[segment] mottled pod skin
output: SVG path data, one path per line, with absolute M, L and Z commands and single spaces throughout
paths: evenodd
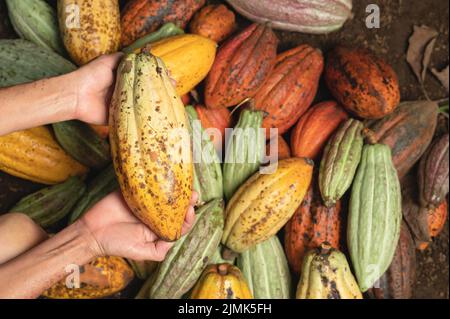
M 402 214 L 401 207 L 401 193 L 399 180 L 392 162 L 390 150 L 388 146 L 380 144 L 366 145 L 363 148 L 362 158 L 353 183 L 350 201 L 347 232 L 347 243 L 353 266 L 359 286 L 362 292 L 367 291 L 384 273 L 388 268 L 393 258 L 399 237 Z
M 192 193 L 193 177 L 193 166 L 187 116 L 182 102 L 175 90 L 164 64 L 159 58 L 147 53 L 131 54 L 124 57 L 118 68 L 116 86 L 110 109 L 110 139 L 114 166 L 124 198 L 134 214 L 160 237 L 168 242 L 180 239 L 182 226 Z
M 280 242 L 277 236 L 273 236 L 267 240 L 254 246 L 238 256 L 237 263 L 243 274 L 255 299 L 290 299 L 291 295 L 291 277 L 287 260 Z
M 276 59 L 276 52 L 278 43 L 278 39 L 269 26 L 261 24 L 253 24 L 248 27 L 221 46 L 218 52 L 212 68 L 206 80 L 205 95 L 205 103 L 208 108 L 217 108 L 234 106 L 240 103 L 246 99 L 254 96 L 269 74 L 272 70 Z
M 391 148 L 393 162 L 401 180 L 404 177 L 425 152 L 431 141 L 434 134 L 437 123 L 438 107 L 435 102 L 427 101 L 418 101 L 414 102 L 402 102 L 393 113 L 380 120 L 371 122 L 367 125 L 373 133 L 374 132 L 373 138 L 375 142 L 387 145 Z
M 363 137 L 362 133 L 363 127 L 363 123 L 354 119 L 350 119 L 343 123 L 326 145 L 320 165 L 319 176 L 319 184 L 321 195 L 326 206 L 331 207 L 341 198 L 351 185 L 361 158 L 363 143 Z
M 81 287 L 78 289 L 68 288 L 64 279 L 54 285 L 43 293 L 42 296 L 52 299 L 95 299 L 108 297 L 122 290 L 132 281 L 134 274 L 132 269 L 123 258 L 117 257 L 111 257 L 99 257 L 88 264 L 83 266 L 84 270 L 80 275 Z
M 407 225 L 402 221 L 399 241 L 392 261 L 388 269 L 375 285 L 375 286 L 368 291 L 370 297 L 378 299 L 410 299 L 412 296 L 416 273 L 416 258 L 414 242 Z
M 438 206 L 445 198 L 449 191 L 449 133 L 445 134 L 436 141 L 423 156 L 420 161 L 418 172 L 419 199 L 422 206 L 434 208 Z
M 70 56 L 75 63 L 79 65 L 83 65 L 102 55 L 117 52 L 120 46 L 121 31 L 120 26 L 120 16 L 118 0 L 103 0 L 99 1 L 85 0 L 58 0 L 58 12 L 59 24 L 64 44 Z M 79 13 L 79 22 L 76 18 Z
M 314 160 L 320 155 L 328 140 L 343 121 L 348 120 L 348 115 L 343 108 L 333 101 L 324 101 L 310 108 L 300 119 L 294 128 L 291 133 L 291 147 L 292 155 L 298 157 L 306 157 Z
M 303 263 L 300 280 L 297 287 L 296 298 L 299 299 L 362 299 L 362 295 L 344 254 L 333 248 L 326 242 L 319 247 L 308 252 Z
M 311 185 L 303 201 L 285 227 L 285 238 L 284 245 L 287 257 L 292 270 L 295 273 L 300 274 L 304 257 L 310 249 L 318 248 L 324 242 L 329 243 L 331 247 L 338 249 L 341 236 L 341 202 L 337 201 L 335 205 L 331 207 L 327 207 L 323 205 L 317 188 Z
M 236 267 L 230 264 L 224 263 L 225 264 L 209 265 L 203 273 L 193 290 L 190 299 L 253 299 L 252 294 L 240 270 Z
M 281 54 L 277 58 L 274 69 L 254 97 L 256 108 L 265 112 L 263 127 L 268 129 L 273 128 L 278 128 L 278 134 L 283 134 L 291 127 L 295 124 L 300 117 L 311 105 L 318 89 L 319 81 L 324 65 L 322 53 L 318 50 L 308 45 L 302 45 Z M 270 138 L 269 130 L 265 137 Z
M 369 119 L 379 119 L 391 113 L 396 108 L 400 101 L 400 91 L 397 76 L 393 69 L 386 62 L 367 51 L 362 49 L 352 49 L 344 47 L 337 47 L 329 54 L 325 72 L 325 80 L 329 89 L 338 102 L 342 104 L 348 111 L 362 118 Z
M 276 234 L 292 216 L 304 197 L 312 179 L 313 165 L 311 160 L 299 158 L 289 158 L 278 162 L 268 167 L 266 172 L 273 172 L 269 174 L 264 174 L 260 171 L 256 173 L 245 182 L 232 197 L 227 206 L 225 226 L 222 243 L 234 252 L 240 253 Z
M 205 4 L 206 0 L 129 0 L 121 13 L 122 41 L 122 46 L 128 46 L 136 40 L 156 30 L 165 23 L 171 22 L 183 29 L 194 14 L 198 10 Z
M 226 39 L 236 29 L 235 14 L 224 5 L 220 4 L 218 5 L 210 5 L 206 6 L 196 14 L 190 24 L 190 29 L 191 33 L 200 35 L 210 39 L 216 42 L 220 42 Z

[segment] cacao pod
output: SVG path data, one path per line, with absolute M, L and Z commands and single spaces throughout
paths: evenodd
M 188 93 L 196 87 L 207 75 L 213 64 L 216 52 L 216 43 L 206 38 L 197 35 L 188 34 L 167 38 L 151 44 L 146 47 L 152 54 L 162 59 L 170 73 L 170 77 L 176 82 L 176 92 L 181 96 Z
M 388 268 L 393 258 L 398 241 L 402 216 L 400 183 L 393 164 L 389 147 L 381 144 L 364 145 L 362 156 L 352 188 L 349 209 L 347 233 L 347 243 L 358 283 L 362 293 L 368 290 L 384 273 Z
M 242 272 L 255 299 L 290 299 L 291 289 L 291 278 L 287 261 L 283 249 L 279 240 L 275 235 L 267 240 L 251 248 L 240 255 L 237 260 L 237 264 Z
M 80 121 L 73 120 L 64 122 L 54 123 L 52 126 L 57 140 L 64 150 L 75 159 L 87 167 L 101 168 L 108 164 L 111 160 L 109 143 L 105 140 L 99 137 L 95 131 L 87 124 Z
M 222 244 L 235 252 L 240 253 L 276 234 L 288 221 L 302 201 L 312 179 L 313 165 L 311 160 L 299 158 L 289 158 L 273 164 L 256 173 L 243 184 L 233 196 L 226 207 L 226 216 L 224 233 L 222 239 Z
M 64 279 L 59 282 L 44 292 L 43 296 L 47 298 L 56 299 L 92 299 L 108 297 L 124 289 L 130 283 L 134 276 L 133 271 L 123 258 L 117 257 L 100 257 L 82 267 L 83 270 L 80 275 L 81 287 L 77 289 L 68 288 Z
M 122 45 L 127 46 L 145 35 L 155 31 L 165 23 L 171 22 L 182 29 L 184 29 L 191 18 L 197 10 L 204 6 L 206 0 L 161 0 L 157 1 L 153 0 L 129 0 L 122 11 L 121 25 L 122 29 Z
M 193 173 L 191 146 L 188 129 L 189 124 L 182 101 L 176 93 L 163 62 L 158 58 L 147 53 L 127 55 L 119 65 L 115 91 L 112 99 L 110 111 L 110 141 L 114 166 L 123 195 L 132 212 L 161 238 L 167 241 L 177 240 L 181 235 L 181 230 L 192 193 Z
M 321 195 L 326 206 L 331 207 L 341 198 L 350 187 L 356 172 L 361 156 L 363 145 L 363 134 L 362 136 L 363 125 L 359 120 L 350 119 L 343 123 L 334 135 L 328 142 L 324 150 L 324 153 L 321 161 L 319 173 L 319 184 Z
M 209 264 L 218 264 L 227 263 L 234 264 L 237 256 L 231 256 L 234 257 L 229 260 L 222 257 L 222 252 L 224 248 L 221 244 L 220 244 L 209 261 Z
M 254 111 L 250 109 L 246 109 L 241 112 L 239 120 L 232 133 L 228 138 L 225 154 L 225 160 L 223 166 L 223 186 L 225 197 L 229 200 L 240 186 L 252 175 L 258 170 L 264 157 L 265 145 L 265 140 L 264 131 L 260 130 L 263 118 L 262 111 Z
M 86 187 L 82 180 L 77 177 L 72 177 L 62 184 L 52 186 L 42 189 L 23 198 L 11 209 L 11 212 L 19 212 L 27 215 L 36 223 L 45 228 L 58 222 L 67 215 L 78 200 L 84 193 L 86 191 Z
M 60 35 L 56 11 L 45 0 L 24 0 L 20 1 L 14 0 L 6 0 L 10 19 L 16 33 L 22 38 L 30 41 L 38 45 L 54 51 L 62 55 L 65 54 L 64 46 Z
M 279 160 L 286 159 L 291 157 L 291 152 L 289 146 L 283 137 L 281 135 L 279 136 L 273 137 L 266 145 L 266 158 L 264 162 L 267 163 L 271 163 Z M 274 145 L 276 142 L 277 146 L 276 144 L 277 153 L 273 154 L 272 153 L 274 149 Z
M 300 117 L 311 105 L 318 89 L 319 81 L 323 68 L 323 57 L 321 52 L 307 45 L 301 45 L 278 56 L 273 70 L 255 95 L 255 108 L 265 112 L 263 127 L 267 129 L 266 137 L 271 136 L 268 129 L 275 128 L 279 129 L 277 134 L 283 134 L 298 121 Z
M 139 261 L 129 260 L 130 259 L 127 260 L 131 267 L 132 267 L 133 271 L 137 278 L 144 280 L 148 279 L 155 271 L 158 265 L 158 263 L 154 261 Z
M 306 255 L 302 267 L 300 280 L 297 287 L 296 298 L 299 299 L 362 299 L 362 294 L 351 271 L 344 254 L 333 248 L 327 243 L 323 243 L 320 247 L 309 251 Z
M 232 38 L 220 48 L 211 70 L 206 79 L 205 94 L 205 103 L 208 108 L 217 108 L 234 106 L 240 103 L 246 99 L 254 96 L 272 70 L 276 59 L 276 52 L 278 43 L 278 39 L 271 29 L 266 25 L 252 24 L 240 33 Z
M 190 299 L 253 299 L 252 294 L 240 270 L 236 267 L 230 264 L 224 263 L 226 264 L 213 265 L 209 265 L 205 270 L 195 286 Z
M 202 125 L 205 130 L 208 130 L 209 133 L 215 133 L 210 135 L 213 142 L 218 153 L 222 154 L 222 149 L 226 134 L 226 129 L 232 127 L 232 119 L 230 111 L 226 108 L 213 109 L 209 109 L 201 105 L 197 105 L 195 108 Z M 219 130 L 217 132 L 211 130 Z
M 196 210 L 197 215 L 195 223 L 189 233 L 176 242 L 164 261 L 160 265 L 155 275 L 155 278 L 150 279 L 152 283 L 149 293 L 150 299 L 179 299 L 193 287 L 214 254 L 219 245 L 223 230 L 224 219 L 223 214 L 223 200 L 214 200 Z
M 436 127 L 438 110 L 437 104 L 433 102 L 423 101 L 416 101 L 414 102 L 402 102 L 393 113 L 378 121 L 368 122 L 368 128 L 375 133 L 373 138 L 376 143 L 385 144 L 391 148 L 393 163 L 401 180 L 406 174 L 420 158 L 426 150 L 432 139 Z
M 314 160 L 319 156 L 328 140 L 343 121 L 344 121 L 348 118 L 348 114 L 334 101 L 327 101 L 318 104 L 310 108 L 300 119 L 291 133 L 291 147 L 292 155 L 298 157 L 306 157 Z
M 434 209 L 430 209 L 428 212 L 428 219 L 427 217 L 428 225 L 428 231 L 430 235 L 431 239 L 436 237 L 440 234 L 444 227 L 447 220 L 448 210 L 448 205 L 446 200 L 444 200 L 438 207 Z
M 353 49 L 342 47 L 337 47 L 329 54 L 325 72 L 325 81 L 332 94 L 339 103 L 350 112 L 362 118 L 371 119 L 379 119 L 393 112 L 400 102 L 400 90 L 397 76 L 394 70 L 386 62 L 367 51 L 362 49 Z
M 275 1 L 265 0 L 227 0 L 228 3 L 237 11 L 244 16 L 253 21 L 262 23 L 269 22 L 271 26 L 276 29 L 316 34 L 321 34 L 333 32 L 341 28 L 347 19 L 352 17 L 352 0 L 335 0 L 331 1 L 327 0 L 312 1 L 308 0 L 279 0 Z
M 190 29 L 191 33 L 200 35 L 216 42 L 221 42 L 234 32 L 236 26 L 234 13 L 222 4 L 217 5 L 208 5 L 196 14 L 190 24 Z
M 103 170 L 94 178 L 90 182 L 87 186 L 86 192 L 84 194 L 78 201 L 73 209 L 69 219 L 69 224 L 73 223 L 76 220 L 80 217 L 97 203 L 105 197 L 114 191 L 119 189 L 119 187 L 113 165 L 111 164 Z
M 119 51 L 121 34 L 119 5 L 118 0 L 92 1 L 93 0 L 58 0 L 57 4 L 59 23 L 64 45 L 73 61 L 79 65 L 83 65 L 104 54 L 109 54 Z M 74 12 L 72 8 L 76 4 L 79 25 L 75 25 L 77 20 L 73 18 Z
M 4 136 L 0 136 L 0 170 L 17 177 L 43 184 L 56 184 L 64 182 L 71 176 L 83 175 L 87 172 L 87 168 L 70 157 L 58 144 L 47 127 L 43 126 L 16 132 Z
M 421 205 L 427 207 L 437 207 L 445 198 L 449 191 L 449 134 L 447 133 L 438 139 L 421 158 L 418 171 L 418 176 L 419 198 Z
M 311 185 L 303 201 L 285 227 L 285 247 L 286 253 L 290 266 L 294 273 L 299 274 L 301 270 L 304 257 L 309 250 L 317 248 L 324 242 L 326 242 L 335 249 L 339 249 L 341 226 L 341 202 L 337 201 L 335 205 L 330 207 L 325 207 L 322 203 L 318 189 L 315 185 Z
M 2 39 L 0 42 L 0 87 L 6 87 L 30 82 L 71 72 L 77 69 L 73 64 L 56 53 L 45 48 L 39 46 L 27 40 L 17 39 L 10 40 Z
M 414 243 L 412 237 L 406 224 L 402 221 L 399 241 L 392 261 L 388 269 L 374 286 L 376 287 L 369 289 L 369 296 L 378 299 L 410 299 L 412 296 L 416 272 L 416 259 Z
M 203 204 L 215 199 L 223 199 L 223 182 L 221 165 L 213 144 L 208 135 L 204 132 L 195 110 L 192 106 L 188 106 L 185 108 L 189 119 L 192 138 L 194 167 L 194 189 L 199 195 L 198 203 Z

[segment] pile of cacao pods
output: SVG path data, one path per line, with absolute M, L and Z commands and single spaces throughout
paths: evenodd
M 399 83 L 393 68 L 367 50 L 339 46 L 325 54 L 307 44 L 279 53 L 277 36 L 271 28 L 319 34 L 338 30 L 351 15 L 352 0 L 314 1 L 227 1 L 229 5 L 207 5 L 205 0 L 156 1 L 152 0 L 129 0 L 121 7 L 118 0 L 97 1 L 91 0 L 58 0 L 56 8 L 43 0 L 6 0 L 10 21 L 20 39 L 8 39 L 0 32 L 0 88 L 71 72 L 101 55 L 121 51 L 126 53 L 117 71 L 115 91 L 111 102 L 109 127 L 99 127 L 72 120 L 0 136 L 0 169 L 9 174 L 48 186 L 21 199 L 10 211 L 26 213 L 48 231 L 73 223 L 103 197 L 120 188 L 130 210 L 161 238 L 176 242 L 163 262 L 134 261 L 116 257 L 100 257 L 84 267 L 104 276 L 100 284 L 87 272 L 81 289 L 68 289 L 62 281 L 42 294 L 49 298 L 100 298 L 120 292 L 136 277 L 142 286 L 136 298 L 255 299 L 322 299 L 411 298 L 415 280 L 415 249 L 424 249 L 442 229 L 447 219 L 449 135 L 435 135 L 438 112 L 437 103 L 426 101 L 400 101 Z M 181 236 L 181 228 L 193 189 L 199 194 L 195 224 L 188 234 Z M 334 100 L 314 102 L 322 76 Z M 233 9 L 254 22 L 239 30 Z M 69 5 L 78 5 L 80 26 L 74 29 Z

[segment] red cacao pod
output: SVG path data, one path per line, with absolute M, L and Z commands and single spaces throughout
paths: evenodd
M 232 34 L 236 26 L 234 13 L 221 3 L 220 5 L 209 5 L 205 7 L 197 13 L 190 24 L 190 29 L 191 33 L 200 35 L 208 38 L 216 42 L 220 42 L 226 39 L 228 36 Z
M 337 47 L 329 54 L 325 72 L 325 80 L 329 89 L 338 102 L 349 111 L 362 118 L 369 119 L 379 119 L 393 112 L 400 102 L 400 91 L 397 76 L 392 67 L 381 59 L 362 49 L 352 49 L 344 47 Z
M 232 119 L 231 112 L 226 108 L 213 109 L 209 109 L 201 105 L 196 105 L 195 109 L 199 118 L 204 129 L 214 128 L 220 131 L 221 136 L 211 136 L 211 139 L 213 142 L 216 150 L 221 150 L 225 139 L 225 130 L 232 127 Z
M 292 270 L 298 274 L 301 270 L 302 262 L 305 255 L 309 249 L 318 248 L 322 242 L 327 242 L 334 248 L 339 249 L 339 245 L 341 226 L 341 204 L 339 200 L 335 206 L 328 208 L 322 203 L 320 194 L 317 187 L 310 187 L 302 203 L 285 227 L 285 248 L 287 257 Z
M 205 103 L 208 108 L 217 108 L 234 106 L 240 103 L 247 98 L 253 97 L 272 70 L 276 59 L 276 53 L 278 40 L 273 32 L 267 25 L 257 24 L 252 24 L 247 28 L 224 44 L 218 51 L 215 61 L 209 74 L 206 80 L 205 95 Z
M 191 18 L 197 10 L 204 6 L 206 0 L 175 0 L 129 0 L 124 8 L 122 12 L 121 24 L 122 32 L 122 45 L 127 46 L 131 44 L 137 39 L 157 30 L 161 26 L 165 23 L 171 22 L 184 29 Z
M 291 134 L 291 150 L 294 157 L 306 157 L 314 160 L 319 156 L 327 141 L 342 122 L 348 118 L 348 115 L 343 108 L 333 101 L 327 101 L 318 104 L 310 108 L 300 119 Z
M 321 51 L 313 48 L 308 45 L 302 45 L 281 54 L 277 58 L 274 69 L 257 93 L 254 98 L 256 108 L 265 112 L 265 117 L 263 123 L 263 128 L 278 128 L 278 134 L 284 134 L 289 128 L 293 126 L 304 112 L 310 107 L 317 92 L 320 77 L 323 70 L 323 57 Z M 268 139 L 270 137 L 269 132 L 265 132 Z
M 291 152 L 288 144 L 282 136 L 281 135 L 276 138 L 277 139 L 273 138 L 266 144 L 266 158 L 265 162 L 270 162 L 270 163 L 274 162 L 278 160 L 286 159 L 291 157 Z M 276 154 L 271 154 L 271 150 L 272 146 L 273 143 L 277 143 L 278 150 Z

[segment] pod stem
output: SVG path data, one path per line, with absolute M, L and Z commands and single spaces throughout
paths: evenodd
M 230 249 L 226 247 L 225 246 L 222 250 L 222 258 L 225 260 L 234 260 L 237 256 L 239 254 Z
M 320 253 L 323 255 L 328 254 L 332 248 L 331 244 L 327 242 L 323 242 L 320 246 Z
M 367 143 L 371 145 L 373 145 L 377 143 L 377 139 L 374 132 L 371 130 L 367 128 L 365 128 L 362 130 L 362 134 L 366 140 Z
M 228 268 L 227 264 L 222 264 L 218 265 L 218 273 L 222 276 L 226 276 L 228 273 Z

